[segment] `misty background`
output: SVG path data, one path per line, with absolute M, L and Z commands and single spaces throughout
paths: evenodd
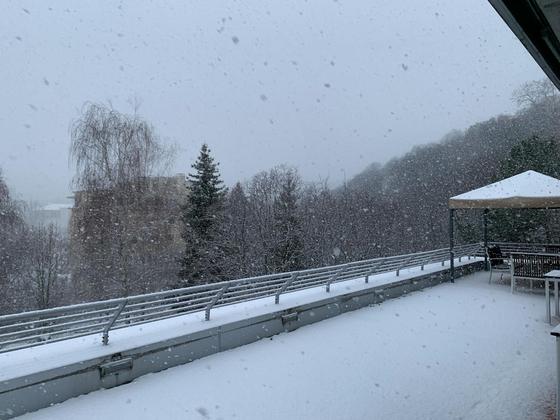
M 173 172 L 188 172 L 203 142 L 208 142 L 220 166 L 221 174 L 228 185 L 283 162 L 297 167 L 304 180 L 328 179 L 331 186 L 351 177 L 373 162 L 384 162 L 409 150 L 413 145 L 436 141 L 452 129 L 462 129 L 497 114 L 514 112 L 511 92 L 525 81 L 542 78 L 542 72 L 486 0 L 459 5 L 455 2 L 399 2 L 289 1 L 279 2 L 257 0 L 240 2 L 94 1 L 77 3 L 70 1 L 5 1 L 0 20 L 1 145 L 0 166 L 15 198 L 44 202 L 67 201 L 73 169 L 68 166 L 69 125 L 79 116 L 85 101 L 108 103 L 123 113 L 137 112 L 152 124 L 164 143 L 176 144 L 179 150 Z

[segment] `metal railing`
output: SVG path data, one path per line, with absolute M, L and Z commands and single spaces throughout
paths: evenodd
M 329 293 L 333 284 L 346 280 L 364 278 L 367 283 L 372 275 L 390 272 L 395 272 L 397 277 L 404 268 L 419 267 L 423 270 L 425 265 L 438 262 L 444 265 L 449 256 L 449 248 L 403 255 L 377 258 L 333 266 L 227 281 L 123 298 L 81 304 L 36 311 L 0 316 L 0 353 L 93 334 L 101 333 L 103 345 L 109 342 L 109 331 L 134 325 L 161 320 L 190 313 L 204 311 L 206 320 L 210 320 L 210 313 L 213 308 L 261 298 L 274 296 L 276 305 L 280 302 L 280 296 L 285 293 L 322 286 Z M 479 256 L 482 245 L 477 243 L 458 246 L 454 249 L 456 258 Z
M 555 254 L 560 253 L 560 244 L 527 243 L 499 242 L 489 242 L 488 245 L 495 245 L 499 246 L 501 251 L 503 255 L 508 256 L 512 253 L 551 253 Z
M 546 273 L 560 268 L 560 254 L 556 253 L 540 253 L 518 252 L 511 252 L 510 257 L 513 270 L 513 275 L 519 278 L 536 279 L 544 279 Z

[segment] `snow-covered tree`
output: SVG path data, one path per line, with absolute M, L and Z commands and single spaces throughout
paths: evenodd
M 223 278 L 223 268 L 225 253 L 221 232 L 223 225 L 223 213 L 226 190 L 221 179 L 217 163 L 211 155 L 211 151 L 207 144 L 203 144 L 196 162 L 191 166 L 195 171 L 188 176 L 189 190 L 188 201 L 183 212 L 183 238 L 185 242 L 185 253 L 181 261 L 181 270 L 179 274 L 181 278 L 187 284 L 204 283 L 218 281 Z

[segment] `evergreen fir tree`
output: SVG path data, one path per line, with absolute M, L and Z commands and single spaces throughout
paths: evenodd
M 210 154 L 210 150 L 207 145 L 203 143 L 198 159 L 192 166 L 195 172 L 188 175 L 188 181 L 190 188 L 187 205 L 184 210 L 183 217 L 184 227 L 183 236 L 186 246 L 185 254 L 181 262 L 182 268 L 180 276 L 187 284 L 204 283 L 222 280 L 223 247 L 220 243 L 224 200 L 226 190 L 220 178 L 218 165 Z

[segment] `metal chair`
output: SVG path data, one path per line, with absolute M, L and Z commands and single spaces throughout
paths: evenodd
M 504 272 L 510 273 L 510 268 L 509 261 L 504 256 L 501 251 L 500 247 L 496 245 L 491 245 L 485 248 L 486 255 L 489 263 L 490 270 L 489 283 L 491 283 L 493 272 L 496 271 L 501 272 L 500 281 L 503 279 Z

